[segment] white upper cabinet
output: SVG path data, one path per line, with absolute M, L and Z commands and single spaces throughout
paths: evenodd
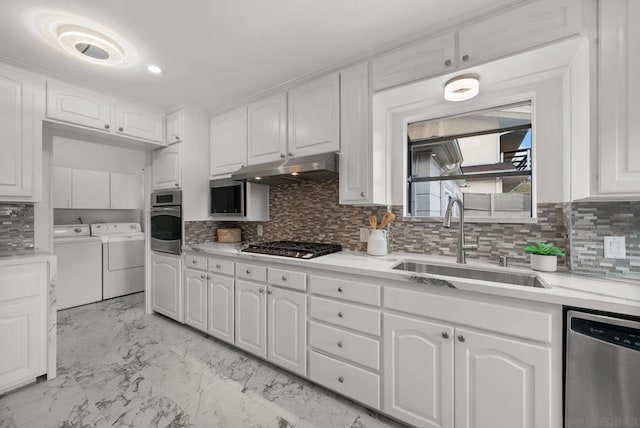
M 169 146 L 165 148 L 156 150 L 152 152 L 152 190 L 179 188 L 181 185 L 182 169 L 181 154 L 181 147 L 182 143 L 178 143 Z
M 170 144 L 182 141 L 183 137 L 184 129 L 184 118 L 182 110 L 178 110 L 168 114 L 166 118 L 166 144 Z
M 606 196 L 615 194 L 640 196 L 640 103 L 640 87 L 635 80 L 640 74 L 640 26 L 640 2 L 633 0 L 608 0 L 599 2 L 600 11 L 599 26 L 599 76 L 598 80 L 599 90 L 599 191 Z
M 64 167 L 53 167 L 52 170 L 52 200 L 53 208 L 72 208 L 72 169 Z
M 580 33 L 582 26 L 581 0 L 561 0 L 553 1 L 539 0 L 520 7 L 497 14 L 473 24 L 463 27 L 459 32 L 459 65 L 463 68 L 496 59 Z
M 34 128 L 36 115 L 33 97 L 34 88 L 32 83 L 25 78 L 25 74 L 11 68 L 0 66 L 0 132 L 3 136 L 0 140 L 0 200 L 29 197 L 33 195 L 34 179 L 34 152 L 41 147 L 41 141 L 35 141 Z
M 135 105 L 118 101 L 115 105 L 116 125 L 116 130 L 118 134 L 164 143 L 164 115 L 159 112 Z
M 111 130 L 112 126 L 111 117 L 111 99 L 95 92 L 58 82 L 49 80 L 47 84 L 46 114 L 48 118 L 54 119 L 97 129 L 106 130 Z
M 71 199 L 73 208 L 86 209 L 110 209 L 110 181 L 109 172 L 77 169 L 72 169 L 72 194 Z
M 244 106 L 211 118 L 210 127 L 211 148 L 210 171 L 211 177 L 218 175 L 231 173 L 237 170 L 243 166 L 247 165 L 247 107 Z
M 307 295 L 302 293 L 270 287 L 268 291 L 268 356 L 268 360 L 302 376 L 307 376 L 307 360 L 306 356 L 307 346 Z
M 247 111 L 248 125 L 247 133 L 248 135 L 248 165 L 259 164 L 278 160 L 286 157 L 287 149 L 287 100 L 286 93 L 281 93 L 255 102 L 248 105 Z
M 386 204 L 386 139 L 377 135 L 374 137 L 372 130 L 372 113 L 373 109 L 368 64 L 364 63 L 343 70 L 340 74 L 341 84 L 340 101 L 341 129 L 340 174 L 340 192 L 339 196 L 341 204 L 360 205 Z
M 423 79 L 455 69 L 456 64 L 455 49 L 455 33 L 448 33 L 400 48 L 389 53 L 375 58 L 373 62 L 373 90 L 377 91 L 407 83 Z
M 303 156 L 321 153 L 340 151 L 340 102 L 339 98 L 340 86 L 338 73 L 332 73 L 291 89 L 288 93 L 288 114 L 289 142 L 288 146 L 289 156 Z
M 143 209 L 143 183 L 142 174 L 116 173 L 110 173 L 110 209 Z

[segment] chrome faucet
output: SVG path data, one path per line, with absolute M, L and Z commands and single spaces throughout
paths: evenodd
M 451 220 L 453 207 L 456 203 L 458 204 L 460 213 L 459 218 L 459 233 L 458 238 L 457 259 L 457 263 L 466 264 L 465 250 L 476 250 L 479 246 L 475 244 L 469 244 L 465 245 L 464 232 L 464 209 L 463 200 L 457 197 L 453 197 L 450 201 L 447 207 L 443 221 L 444 227 L 449 228 L 451 227 Z

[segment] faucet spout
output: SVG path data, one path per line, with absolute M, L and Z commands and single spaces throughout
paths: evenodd
M 456 203 L 459 207 L 459 231 L 458 236 L 457 259 L 457 263 L 466 264 L 466 257 L 465 250 L 474 250 L 479 247 L 475 244 L 465 245 L 464 232 L 464 204 L 462 199 L 458 197 L 453 197 L 449 202 L 443 220 L 443 225 L 446 229 L 451 227 L 451 220 L 453 212 L 453 208 Z

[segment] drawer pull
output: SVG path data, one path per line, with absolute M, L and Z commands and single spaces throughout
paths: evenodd
M 247 269 L 246 272 L 246 274 L 249 274 L 247 275 L 251 274 L 251 270 L 249 269 Z
M 343 318 L 344 317 L 343 312 L 339 312 L 338 315 L 339 318 Z
M 338 287 L 338 292 L 341 293 L 344 291 L 343 287 L 339 286 L 341 287 Z
M 216 266 L 216 269 L 220 269 L 221 267 L 221 265 L 220 264 L 216 264 L 215 268 Z
M 342 376 L 341 375 L 338 379 L 338 380 L 340 383 L 344 383 L 344 377 Z
M 271 290 L 267 290 L 267 294 L 270 295 L 272 294 L 272 291 Z
M 463 342 L 467 341 L 466 340 L 465 336 L 463 335 L 459 335 L 458 337 L 458 341 Z
M 193 259 L 192 262 L 193 264 L 197 264 L 197 260 L 195 259 Z
M 342 341 L 338 341 L 340 342 L 337 342 L 337 346 L 340 348 L 344 348 L 342 347 L 344 346 Z
M 282 278 L 283 283 L 285 281 L 287 281 L 287 277 L 283 275 Z
M 264 293 L 264 288 L 261 288 L 257 291 L 259 291 L 259 293 Z
M 448 339 L 449 337 L 449 333 L 445 331 L 442 332 L 442 336 L 444 339 Z
M 201 279 L 205 279 L 205 275 L 201 275 Z

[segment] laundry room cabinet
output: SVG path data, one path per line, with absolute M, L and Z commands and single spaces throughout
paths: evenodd
M 52 199 L 54 208 L 93 209 L 142 209 L 143 203 L 143 187 L 142 174 L 116 173 L 60 167 L 52 167 L 53 189 Z
M 109 172 L 78 169 L 72 169 L 71 174 L 71 204 L 72 208 L 87 209 L 110 209 L 110 185 Z

